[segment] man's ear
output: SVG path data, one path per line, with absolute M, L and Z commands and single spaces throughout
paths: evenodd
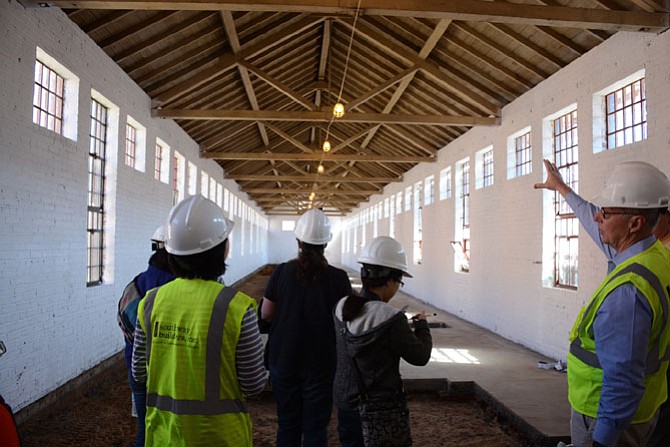
M 629 230 L 632 232 L 639 232 L 643 230 L 646 225 L 646 218 L 644 215 L 636 214 L 638 215 L 633 215 L 629 221 Z

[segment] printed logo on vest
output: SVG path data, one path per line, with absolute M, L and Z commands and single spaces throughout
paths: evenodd
M 179 326 L 174 323 L 161 323 L 157 321 L 154 327 L 154 343 L 184 346 L 191 348 L 196 348 L 198 345 L 198 340 L 197 336 L 191 336 L 191 327 Z

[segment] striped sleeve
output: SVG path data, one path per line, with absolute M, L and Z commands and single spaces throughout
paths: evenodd
M 263 361 L 263 342 L 257 324 L 257 317 L 252 305 L 245 312 L 242 322 L 240 334 L 236 350 L 236 355 L 237 373 L 240 386 L 244 394 L 249 397 L 257 395 L 264 390 L 266 379 L 266 371 Z
M 146 355 L 146 336 L 138 319 L 135 326 L 133 351 L 132 356 L 132 371 L 133 379 L 137 382 L 146 383 L 147 378 Z

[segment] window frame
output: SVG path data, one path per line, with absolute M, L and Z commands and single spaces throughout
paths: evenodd
M 605 95 L 605 149 L 609 150 L 648 139 L 646 87 L 645 77 L 642 77 L 619 88 L 614 89 Z M 638 86 L 639 100 L 635 99 L 635 86 Z M 630 91 L 630 98 L 628 98 L 626 91 Z M 616 99 L 619 95 L 621 97 L 620 101 Z M 638 117 L 640 122 L 635 122 Z
M 428 206 L 434 204 L 434 189 L 435 177 L 433 173 L 425 178 L 424 183 L 424 206 Z
M 514 137 L 515 171 L 515 177 L 519 177 L 531 174 L 532 172 L 532 137 L 531 130 L 528 131 L 520 135 Z
M 65 78 L 47 64 L 36 57 L 35 63 L 33 99 L 33 123 L 52 131 L 59 135 L 63 135 L 63 124 L 65 97 Z
M 445 168 L 440 171 L 439 182 L 439 201 L 451 199 L 452 195 L 452 188 L 451 184 L 452 180 L 451 170 L 451 166 Z
M 91 108 L 89 116 L 90 121 L 89 132 L 88 174 L 87 217 L 87 256 L 86 267 L 87 275 L 86 286 L 90 287 L 103 284 L 105 247 L 104 241 L 105 231 L 105 196 L 106 178 L 105 167 L 107 154 L 109 119 L 109 108 L 95 98 L 91 98 Z
M 577 290 L 578 286 L 578 273 L 579 225 L 576 215 L 564 199 L 558 192 L 554 192 L 553 207 L 555 217 L 554 228 L 553 283 L 554 287 Z M 578 118 L 577 109 L 573 108 L 551 119 L 552 145 L 552 151 L 555 163 L 566 184 L 576 192 L 578 191 L 578 156 L 579 152 L 578 129 Z
M 34 64 L 33 65 L 33 95 L 31 113 L 33 123 L 42 128 L 73 141 L 77 141 L 79 129 L 78 117 L 79 109 L 79 89 L 80 81 L 78 77 L 57 60 L 44 51 L 41 47 L 36 47 Z M 63 79 L 63 84 L 60 132 L 56 132 L 41 124 L 35 121 L 35 113 L 34 109 L 36 100 L 35 81 L 37 74 L 37 66 L 38 60 L 41 65 L 45 66 Z
M 126 165 L 136 170 L 137 144 L 137 128 L 130 123 L 128 121 L 126 124 L 126 129 L 124 155 L 124 161 Z

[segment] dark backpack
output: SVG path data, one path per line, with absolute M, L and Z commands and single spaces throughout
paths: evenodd
M 135 324 L 137 319 L 137 309 L 139 302 L 142 297 L 139 292 L 136 283 L 140 275 L 137 275 L 124 289 L 121 297 L 118 302 L 117 321 L 126 339 L 132 343 L 134 339 Z

